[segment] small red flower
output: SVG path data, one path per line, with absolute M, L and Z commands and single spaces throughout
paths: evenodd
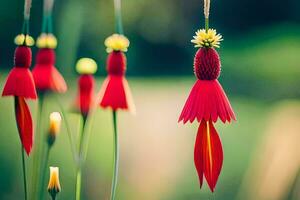
M 23 146 L 25 150 L 28 155 L 30 154 L 33 142 L 33 128 L 31 114 L 27 104 L 25 100 L 27 98 L 36 99 L 37 97 L 36 91 L 33 78 L 31 73 L 28 68 L 30 67 L 31 63 L 31 49 L 26 46 L 17 46 L 15 53 L 15 65 L 9 74 L 4 87 L 3 91 L 2 96 L 15 96 L 15 112 L 17 124 L 21 141 Z
M 78 80 L 78 88 L 77 105 L 83 116 L 87 116 L 93 104 L 94 98 L 94 91 L 95 81 L 93 75 L 87 74 L 83 74 L 82 76 L 81 74 Z
M 126 38 L 123 36 L 114 34 L 114 35 L 109 37 L 106 41 L 106 44 L 110 52 L 107 58 L 107 68 L 108 76 L 105 80 L 100 91 L 100 106 L 104 108 L 110 107 L 113 110 L 121 109 L 128 110 L 135 113 L 135 108 L 133 102 L 130 89 L 127 81 L 125 77 L 126 67 L 126 57 L 123 51 L 128 48 L 129 43 L 124 42 L 124 44 L 122 43 Z
M 55 53 L 54 49 L 48 48 L 40 48 L 36 56 L 36 64 L 33 69 L 32 74 L 33 72 L 33 76 L 36 86 L 36 88 L 41 91 L 49 91 L 49 90 L 54 92 L 63 93 L 67 91 L 67 86 L 65 81 L 61 74 L 59 72 L 54 65 L 55 63 Z
M 221 141 L 213 124 L 219 119 L 224 123 L 227 121 L 230 123 L 232 119 L 235 120 L 235 115 L 228 99 L 222 87 L 217 79 L 219 77 L 221 69 L 221 64 L 219 56 L 217 52 L 213 47 L 218 47 L 220 41 L 222 40 L 221 35 L 217 35 L 215 31 L 211 29 L 207 31 L 203 30 L 198 31 L 192 42 L 196 43 L 196 47 L 200 47 L 195 56 L 194 61 L 194 71 L 195 75 L 198 79 L 194 85 L 179 117 L 179 122 L 183 120 L 183 123 L 190 122 L 192 123 L 196 118 L 200 124 L 196 140 L 194 151 L 194 162 L 199 176 L 200 188 L 202 187 L 204 176 L 212 192 L 214 191 L 218 178 L 220 174 L 223 162 L 223 153 Z

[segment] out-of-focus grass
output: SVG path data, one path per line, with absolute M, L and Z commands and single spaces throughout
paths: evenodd
M 193 148 L 197 125 L 177 125 L 177 119 L 178 115 L 193 82 L 192 80 L 183 80 L 179 78 L 166 80 L 156 79 L 134 79 L 130 80 L 138 111 L 136 116 L 132 116 L 126 113 L 120 112 L 119 117 L 119 123 L 121 146 L 120 182 L 117 195 L 119 199 L 144 199 L 148 200 L 163 199 L 196 199 L 214 196 L 217 199 L 233 199 L 236 194 L 243 175 L 249 163 L 249 157 L 254 148 L 264 126 L 265 117 L 268 109 L 265 104 L 252 100 L 230 96 L 238 118 L 238 122 L 228 125 L 218 124 L 217 128 L 223 141 L 225 156 L 224 166 L 215 194 L 211 195 L 206 186 L 200 191 L 198 187 L 198 182 L 193 163 Z M 84 199 L 108 199 L 110 191 L 110 186 L 112 155 L 112 117 L 110 111 L 103 111 L 99 109 L 95 114 L 87 161 L 84 169 L 83 190 Z M 0 124 L 2 135 L 0 145 L 1 168 L 0 195 L 1 199 L 20 199 L 22 194 L 22 181 L 20 161 L 20 146 L 13 115 L 13 103 L 11 98 L 1 98 L 0 103 L 0 109 L 4 114 L 0 119 Z M 72 162 L 71 152 L 65 128 L 63 128 L 51 153 L 49 165 L 59 166 L 60 170 L 62 189 L 60 199 L 70 199 L 74 193 L 74 166 Z M 68 95 L 60 97 L 66 109 L 71 105 L 75 94 L 73 86 Z M 58 111 L 54 98 L 50 98 L 46 105 L 46 115 L 44 119 L 48 120 L 48 114 L 52 111 Z M 68 119 L 75 134 L 78 127 L 79 119 L 75 114 L 69 114 Z M 32 102 L 31 107 L 35 108 L 36 104 Z M 43 125 L 48 125 L 45 120 Z

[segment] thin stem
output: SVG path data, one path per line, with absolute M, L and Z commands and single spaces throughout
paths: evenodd
M 35 141 L 37 141 L 35 145 L 34 155 L 33 160 L 33 168 L 31 168 L 35 171 L 32 171 L 32 181 L 31 192 L 33 197 L 37 198 L 38 194 L 38 187 L 37 187 L 40 175 L 40 166 L 39 168 L 40 163 L 41 162 L 39 162 L 42 155 L 42 145 L 41 147 L 42 136 L 41 131 L 42 133 L 42 121 L 43 111 L 45 100 L 45 94 L 44 92 L 40 92 L 39 94 L 38 111 L 36 124 L 36 128 Z
M 74 199 L 79 200 L 80 200 L 81 194 L 81 167 L 78 167 L 77 173 L 76 176 L 76 195 L 75 193 L 76 198 Z
M 80 200 L 81 196 L 81 177 L 83 161 L 83 155 L 84 137 L 85 127 L 87 120 L 87 116 L 83 115 L 82 116 L 82 120 L 83 120 L 81 129 L 80 133 L 79 144 L 79 148 L 78 152 L 79 156 L 77 157 L 79 157 L 77 165 L 76 183 L 76 192 L 75 197 L 76 195 L 76 200 Z
M 117 124 L 117 114 L 115 110 L 113 112 L 113 118 L 114 136 L 114 167 L 112 183 L 111 196 L 110 200 L 114 200 L 115 198 L 116 191 L 118 178 L 119 160 L 119 143 L 118 139 Z
M 56 95 L 55 97 L 57 102 L 59 106 L 61 111 L 62 117 L 66 126 L 67 131 L 69 139 L 70 144 L 73 157 L 75 163 L 79 162 L 78 161 L 77 155 L 76 153 L 76 149 L 73 137 L 71 133 L 71 131 L 66 115 L 64 111 L 64 108 L 61 103 L 58 97 Z
M 24 189 L 24 199 L 27 200 L 27 184 L 26 171 L 26 167 L 25 158 L 23 146 L 21 145 L 22 162 L 23 177 Z
M 205 18 L 205 29 L 207 33 L 209 29 L 209 18 Z
M 116 32 L 120 34 L 123 34 L 122 16 L 121 11 L 121 0 L 114 0 L 115 17 Z
M 46 155 L 45 158 L 41 176 L 40 188 L 39 193 L 39 199 L 41 199 L 42 200 L 44 196 L 44 192 L 45 180 L 45 176 L 47 172 L 47 164 L 49 159 L 50 149 L 49 145 L 47 145 Z

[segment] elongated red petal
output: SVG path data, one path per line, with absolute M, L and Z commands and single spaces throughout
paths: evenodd
M 15 97 L 15 112 L 16 120 L 20 138 L 23 146 L 28 156 L 30 153 L 32 148 L 33 140 L 33 130 L 32 119 L 30 111 L 26 102 L 24 98 L 20 97 Z
M 209 186 L 211 191 L 213 192 L 215 188 L 218 178 L 220 174 L 223 162 L 223 154 L 222 145 L 219 137 L 216 130 L 213 125 L 211 121 L 202 120 L 198 130 L 197 138 L 196 140 L 194 154 L 194 160 L 195 164 L 198 174 L 201 188 L 203 181 L 203 175 L 204 175 Z

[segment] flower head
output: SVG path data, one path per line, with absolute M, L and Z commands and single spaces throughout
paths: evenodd
M 59 178 L 59 168 L 57 167 L 50 167 L 50 176 L 47 191 L 48 189 L 49 194 L 53 197 L 55 197 L 61 190 L 61 188 Z
M 19 46 L 24 45 L 29 46 L 33 46 L 34 44 L 34 39 L 29 35 L 20 34 L 16 36 L 14 40 L 15 44 Z
M 93 59 L 89 58 L 83 58 L 79 59 L 76 65 L 76 71 L 80 74 L 94 74 L 97 70 L 97 64 Z
M 106 39 L 104 43 L 107 48 L 107 52 L 109 53 L 113 51 L 121 51 L 126 52 L 128 48 L 130 43 L 128 39 L 124 35 L 118 34 L 113 34 Z
M 199 47 L 200 48 L 204 47 L 209 48 L 214 48 L 212 47 L 218 48 L 220 47 L 220 43 L 223 39 L 222 40 L 222 35 L 218 34 L 217 33 L 215 29 L 209 29 L 207 32 L 205 29 L 201 29 L 197 31 L 195 36 L 193 37 L 194 39 L 190 41 L 195 44 L 195 47 Z
M 59 132 L 60 131 L 62 118 L 60 113 L 58 112 L 53 112 L 50 114 L 49 121 L 49 133 L 52 135 L 56 136 Z
M 37 42 L 36 44 L 38 48 L 46 48 L 55 49 L 57 46 L 57 41 L 56 37 L 52 34 L 51 33 L 47 34 L 45 33 L 43 33 L 38 37 Z

